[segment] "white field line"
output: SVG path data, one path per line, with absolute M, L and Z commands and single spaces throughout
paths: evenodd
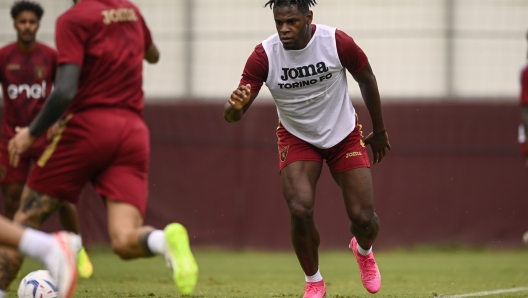
M 456 295 L 449 296 L 441 295 L 438 297 L 447 298 L 458 298 L 471 297 L 475 297 L 493 295 L 505 293 L 528 291 L 528 287 L 517 287 L 519 288 L 503 289 L 491 291 L 488 291 L 472 293 Z

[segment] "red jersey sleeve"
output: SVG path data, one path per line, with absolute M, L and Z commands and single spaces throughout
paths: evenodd
M 85 43 L 88 38 L 88 30 L 81 25 L 83 23 L 78 20 L 75 20 L 67 14 L 60 16 L 57 21 L 56 28 L 56 46 L 59 53 L 58 64 L 62 64 L 69 63 L 81 66 L 83 65 L 85 50 Z
M 146 52 L 153 43 L 153 41 L 151 33 L 143 17 L 141 17 L 141 23 L 144 33 L 144 38 L 145 50 Z M 138 10 L 138 14 L 139 16 L 139 12 Z
M 344 32 L 340 30 L 336 29 L 336 44 L 338 55 L 342 65 L 352 74 L 360 72 L 367 65 L 368 61 L 367 57 L 363 51 L 355 42 L 352 38 Z
M 528 64 L 526 65 L 522 71 L 521 76 L 521 90 L 520 103 L 523 105 L 528 105 Z
M 267 79 L 268 72 L 269 66 L 267 55 L 261 43 L 255 47 L 253 52 L 250 56 L 247 61 L 240 81 L 239 86 L 249 84 L 251 85 L 251 92 L 255 93 L 259 92 L 263 84 Z

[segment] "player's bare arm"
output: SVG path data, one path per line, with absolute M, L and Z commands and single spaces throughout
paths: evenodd
M 146 52 L 144 58 L 146 61 L 152 64 L 154 64 L 158 62 L 160 57 L 160 53 L 157 47 L 154 43 L 152 43 Z
M 521 121 L 525 128 L 525 135 L 527 141 L 528 139 L 528 105 L 521 105 Z M 528 157 L 525 156 L 525 165 L 528 170 Z
M 376 79 L 371 67 L 368 63 L 361 71 L 352 75 L 358 84 L 364 101 L 368 109 L 372 122 L 373 128 L 373 132 L 365 138 L 365 143 L 370 145 L 373 153 L 373 163 L 375 164 L 380 162 L 391 149 L 383 119 L 380 97 Z
M 11 164 L 16 167 L 20 160 L 20 155 L 31 147 L 38 136 L 45 132 L 52 125 L 57 122 L 68 106 L 73 100 L 77 91 L 78 82 L 80 75 L 81 68 L 73 64 L 64 64 L 58 67 L 56 80 L 54 89 L 50 95 L 43 108 L 32 122 L 29 127 L 25 127 L 18 129 L 17 134 L 8 142 L 8 148 Z
M 251 93 L 251 85 L 247 83 L 247 85 L 239 87 L 233 91 L 224 108 L 224 118 L 229 122 L 236 122 L 240 120 L 245 112 L 250 106 L 253 101 L 257 97 L 258 93 Z

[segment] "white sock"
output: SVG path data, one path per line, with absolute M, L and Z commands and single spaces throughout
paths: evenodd
M 156 230 L 152 232 L 148 236 L 147 240 L 147 244 L 150 251 L 154 254 L 162 255 L 166 252 L 165 243 L 165 239 L 164 232 L 161 230 Z
M 19 251 L 27 256 L 44 263 L 45 258 L 55 243 L 53 235 L 29 228 L 26 228 L 19 243 L 18 247 Z
M 321 274 L 319 268 L 318 270 L 314 275 L 310 276 L 305 275 L 305 278 L 306 282 L 318 282 L 322 280 L 323 280 L 323 278 Z
M 6 292 L 2 290 L 0 290 L 0 298 L 5 298 L 6 294 Z
M 372 246 L 367 250 L 363 249 L 358 243 L 357 247 L 358 251 L 361 255 L 365 256 L 369 255 L 372 251 Z

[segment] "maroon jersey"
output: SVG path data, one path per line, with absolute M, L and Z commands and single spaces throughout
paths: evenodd
M 140 12 L 136 6 L 125 0 L 83 0 L 61 15 L 57 21 L 56 28 L 56 43 L 59 54 L 59 64 L 74 64 L 81 67 L 81 73 L 76 97 L 65 113 L 77 112 L 92 107 L 115 107 L 127 109 L 142 113 L 144 102 L 144 96 L 142 88 L 142 61 L 146 51 L 152 44 L 151 35 Z
M 15 127 L 21 127 L 28 126 L 41 109 L 45 101 L 50 94 L 55 76 L 58 55 L 55 50 L 41 43 L 37 43 L 34 51 L 27 53 L 22 53 L 15 42 L 0 49 L 0 82 L 2 86 L 4 101 L 4 115 L 2 127 L 2 136 L 4 141 L 10 139 L 15 133 Z

